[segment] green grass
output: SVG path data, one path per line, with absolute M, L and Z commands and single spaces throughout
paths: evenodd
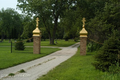
M 94 63 L 94 54 L 95 56 L 96 52 L 91 53 L 87 53 L 87 55 L 85 56 L 80 56 L 80 50 L 78 50 L 78 52 L 71 58 L 61 64 L 49 72 L 47 72 L 49 73 L 45 75 L 38 79 L 39 80 L 120 80 L 120 74 L 110 74 L 106 72 L 103 72 L 96 70 L 95 69 L 91 64 L 93 61 Z
M 41 46 L 54 46 L 63 47 L 67 47 L 71 45 L 76 43 L 74 40 L 70 39 L 69 41 L 61 40 L 57 40 L 57 45 L 55 40 L 55 45 L 50 45 L 50 41 L 49 40 L 43 41 L 41 41 Z M 29 42 L 31 43 L 25 43 L 26 46 L 32 46 L 33 44 L 33 42 Z
M 9 43 L 9 40 L 5 40 L 2 42 L 0 42 L 0 70 L 3 69 L 13 66 L 23 63 L 36 59 L 47 55 L 58 50 L 61 50 L 57 48 L 41 48 L 41 54 L 39 55 L 33 54 L 33 48 L 31 47 L 26 47 L 24 51 L 22 51 L 14 50 L 14 46 L 13 49 L 13 53 L 11 53 L 11 47 L 10 49 L 11 43 Z M 41 46 L 58 46 L 62 47 L 60 46 L 64 47 L 69 46 L 75 43 L 73 40 L 66 41 L 64 40 L 57 40 L 57 44 L 55 45 L 51 45 L 49 44 L 49 40 L 45 40 L 47 41 L 41 41 Z M 33 42 L 28 43 L 26 42 L 25 41 L 25 46 L 33 46 Z M 13 46 L 15 45 L 14 43 L 14 39 L 12 42 L 13 42 Z
M 69 46 L 77 42 L 73 42 L 75 41 L 71 39 L 68 41 L 58 39 L 57 42 L 57 44 L 53 45 L 48 44 L 50 43 L 49 40 L 43 41 L 41 41 L 41 46 L 52 46 L 65 47 Z M 11 42 L 10 44 L 8 40 L 4 40 L 3 42 L 0 42 L 0 46 L 11 46 Z M 25 46 L 33 46 L 33 42 L 25 42 Z M 13 45 L 15 45 L 14 40 L 12 41 L 13 43 Z M 55 42 L 56 44 L 56 41 Z
M 36 59 L 47 55 L 58 50 L 61 50 L 57 48 L 41 48 L 41 54 L 40 54 L 36 55 L 38 54 L 33 54 L 33 48 L 31 47 L 25 47 L 27 48 L 23 51 L 14 50 L 13 48 L 13 53 L 11 53 L 10 47 L 0 47 L 0 70 L 6 68 L 17 65 L 23 63 Z

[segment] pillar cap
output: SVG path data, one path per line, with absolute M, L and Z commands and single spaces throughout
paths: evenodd
M 88 32 L 84 29 L 86 28 L 83 28 L 80 32 L 80 37 L 87 37 Z
M 33 30 L 33 36 L 40 36 L 40 32 L 39 28 L 35 28 L 37 29 Z

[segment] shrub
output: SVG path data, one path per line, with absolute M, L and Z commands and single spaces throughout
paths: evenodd
M 76 43 L 79 39 L 79 37 L 75 37 L 74 40 Z
M 94 67 L 99 70 L 104 71 L 108 71 L 108 73 L 110 69 L 109 68 L 109 67 L 115 65 L 113 66 L 117 66 L 117 64 L 119 61 L 118 54 L 119 56 L 120 46 L 120 41 L 117 37 L 113 36 L 115 37 L 110 37 L 109 39 L 104 42 L 104 44 L 97 55 L 95 57 L 95 62 L 93 64 Z
M 102 45 L 102 44 L 95 43 L 93 42 L 89 42 L 87 45 L 87 51 L 90 52 L 96 51 L 99 50 Z
M 15 45 L 15 50 L 24 50 L 25 48 L 24 44 L 21 39 L 18 39 Z

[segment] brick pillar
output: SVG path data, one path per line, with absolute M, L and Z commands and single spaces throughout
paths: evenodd
M 36 54 L 40 54 L 40 49 L 41 37 L 39 36 L 33 36 L 33 53 Z
M 40 54 L 40 49 L 41 37 L 41 32 L 38 27 L 39 22 L 39 18 L 36 18 L 36 28 L 37 29 L 33 30 L 33 54 Z
M 80 55 L 86 55 L 86 49 L 87 37 L 80 37 Z
M 87 45 L 86 47 L 87 41 L 87 35 L 88 33 L 85 28 L 85 21 L 86 21 L 84 17 L 82 21 L 83 23 L 83 27 L 81 31 L 80 32 L 80 55 L 86 55 L 86 49 Z

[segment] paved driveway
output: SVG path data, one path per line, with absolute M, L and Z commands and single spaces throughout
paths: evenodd
M 25 63 L 9 68 L 2 70 L 0 70 L 0 80 L 35 80 L 41 76 L 47 74 L 47 72 L 48 72 L 52 69 L 59 65 L 61 63 L 73 56 L 76 52 L 77 50 L 78 45 L 79 47 L 79 43 L 77 43 L 73 45 L 68 47 L 61 47 L 62 50 L 55 52 L 49 55 L 35 60 Z M 16 74 L 12 77 L 11 77 L 7 75 L 11 73 L 12 73 Z M 22 69 L 23 69 L 27 72 L 23 73 L 18 72 Z

